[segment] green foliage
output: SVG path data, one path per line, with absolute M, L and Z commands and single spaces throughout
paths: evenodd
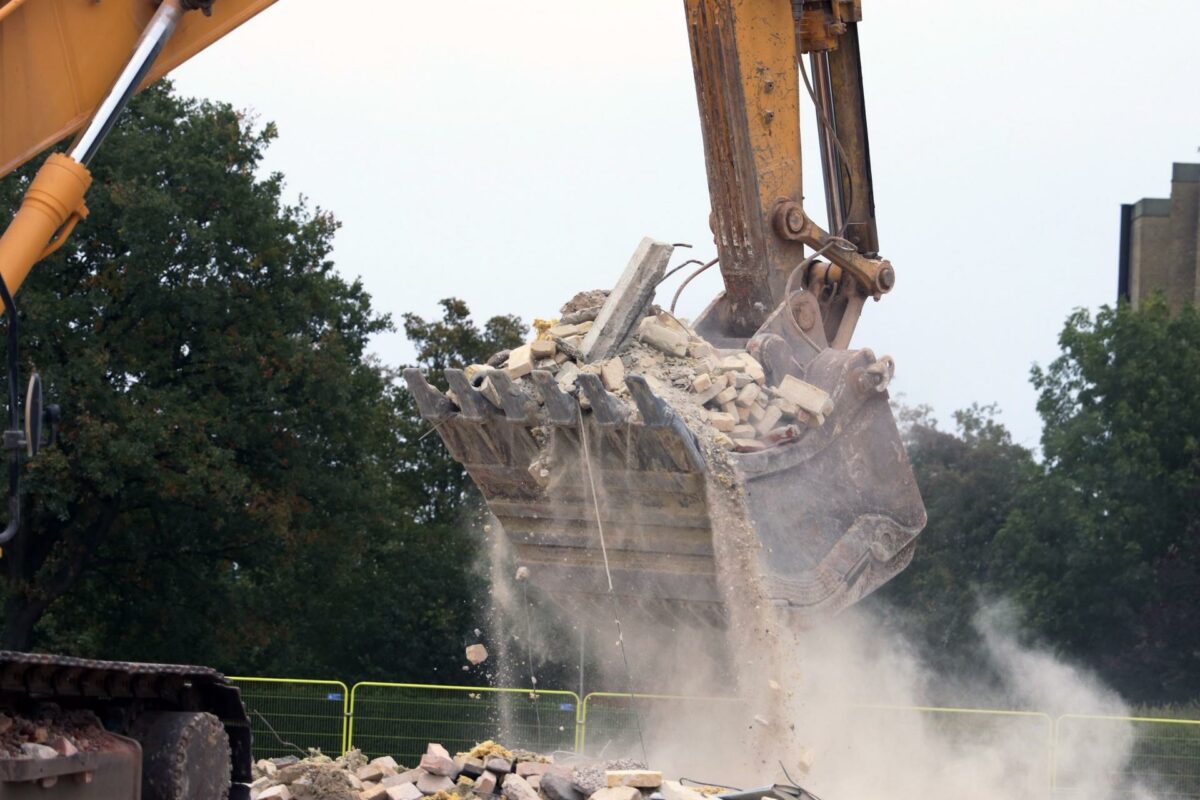
M 95 162 L 90 216 L 61 251 L 36 269 L 20 295 L 24 370 L 36 365 L 46 380 L 48 396 L 65 408 L 60 443 L 25 468 L 25 532 L 4 552 L 5 647 L 57 649 L 88 656 L 209 663 L 229 671 L 425 679 L 430 669 L 461 663 L 460 641 L 480 590 L 473 563 L 478 549 L 463 513 L 467 481 L 418 417 L 394 375 L 367 355 L 369 338 L 390 328 L 359 283 L 342 280 L 329 257 L 337 222 L 326 212 L 284 202 L 282 175 L 260 176 L 262 156 L 277 133 L 221 104 L 184 100 L 160 84 L 136 98 Z M 460 301 L 446 301 L 446 318 L 429 326 L 410 316 L 405 327 L 421 349 L 419 363 L 434 370 L 484 357 L 519 331 L 518 321 L 501 317 L 477 332 Z M 33 172 L 32 165 L 0 183 L 0 200 L 14 207 Z
M 901 409 L 900 413 L 909 457 L 928 512 L 928 524 L 919 538 L 912 565 L 874 595 L 870 603 L 902 611 L 897 620 L 931 660 L 946 668 L 957 668 L 972 661 L 979 639 L 972 623 L 981 602 L 1001 592 L 999 555 L 994 544 L 995 536 L 1012 510 L 1021 487 L 1036 469 L 1030 451 L 1013 443 L 1007 430 L 996 419 L 995 406 L 975 407 L 955 413 L 956 433 L 941 431 L 926 408 Z
M 1080 310 L 1070 318 L 1059 340 L 1064 353 L 1047 368 L 1032 371 L 1043 419 L 1044 473 L 1025 486 L 999 537 L 1011 582 L 1031 627 L 1075 657 L 1098 667 L 1107 679 L 1132 696 L 1151 702 L 1179 701 L 1200 695 L 1200 623 L 1193 612 L 1200 597 L 1200 460 L 1200 315 L 1191 306 L 1173 318 L 1161 299 L 1135 311 L 1127 306 L 1103 309 L 1094 317 Z

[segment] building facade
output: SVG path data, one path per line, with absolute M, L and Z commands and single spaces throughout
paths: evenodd
M 1143 299 L 1157 292 L 1164 294 L 1173 312 L 1188 303 L 1200 304 L 1200 164 L 1174 163 L 1170 199 L 1145 198 L 1134 204 L 1123 205 L 1121 211 L 1121 245 L 1118 294 L 1137 307 Z

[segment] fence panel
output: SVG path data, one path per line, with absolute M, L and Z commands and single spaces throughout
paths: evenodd
M 257 759 L 297 754 L 296 750 L 284 743 L 290 743 L 302 749 L 315 748 L 330 756 L 340 755 L 345 749 L 349 692 L 345 684 L 339 681 L 240 677 L 232 677 L 231 681 L 239 687 L 251 722 L 254 754 Z
M 1159 800 L 1188 800 L 1200 797 L 1200 721 L 1131 717 L 1066 715 L 1057 719 L 1055 741 L 1056 763 L 1055 783 L 1056 795 L 1063 798 L 1082 797 L 1090 794 L 1098 773 L 1103 774 L 1103 784 L 1117 788 L 1124 794 L 1152 796 Z M 1103 758 L 1109 748 L 1129 746 L 1132 754 L 1127 761 Z
M 365 682 L 354 685 L 351 694 L 351 713 L 348 737 L 349 746 L 360 749 L 370 757 L 391 755 L 403 764 L 414 766 L 430 741 L 440 743 L 452 752 L 466 750 L 483 740 L 498 739 L 511 748 L 521 748 L 544 752 L 575 749 L 579 698 L 572 692 L 401 684 Z
M 720 748 L 719 735 L 722 710 L 736 708 L 737 698 L 639 694 L 602 692 L 586 695 L 580 719 L 579 751 L 591 755 L 609 757 L 640 757 L 644 741 L 647 751 L 654 751 L 656 743 L 669 741 L 673 751 L 688 751 L 702 753 L 706 750 Z

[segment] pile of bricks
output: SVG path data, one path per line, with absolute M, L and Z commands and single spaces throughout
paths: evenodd
M 643 769 L 643 765 L 627 760 L 603 762 L 556 763 L 552 758 L 524 751 L 511 751 L 490 741 L 452 757 L 441 744 L 431 744 L 417 766 L 408 770 L 386 755 L 369 761 L 358 751 L 352 751 L 335 760 L 317 753 L 303 760 L 293 757 L 258 761 L 255 767 L 256 779 L 250 788 L 252 800 L 464 800 L 501 798 L 514 800 L 705 800 L 706 795 L 720 790 L 712 787 L 685 787 L 675 781 L 664 781 L 662 772 Z
M 649 305 L 627 341 L 621 342 L 614 354 L 592 360 L 585 353 L 601 306 L 579 307 L 585 300 L 604 301 L 604 292 L 582 293 L 566 305 L 561 319 L 535 321 L 536 339 L 519 347 L 495 354 L 486 364 L 474 364 L 463 370 L 472 384 L 497 410 L 502 410 L 501 386 L 491 377 L 500 370 L 537 400 L 540 391 L 530 376 L 535 369 L 552 374 L 559 389 L 575 397 L 584 410 L 590 408 L 587 396 L 576 386 L 580 374 L 598 374 L 606 390 L 629 403 L 631 416 L 637 414 L 625 384 L 627 374 L 643 375 L 654 392 L 675 406 L 692 406 L 681 415 L 693 428 L 706 427 L 716 445 L 739 452 L 756 452 L 800 438 L 807 429 L 821 425 L 834 408 L 830 397 L 824 390 L 788 375 L 777 386 L 768 386 L 763 366 L 746 351 L 715 348 L 680 319 L 656 307 Z M 449 399 L 458 402 L 452 391 Z

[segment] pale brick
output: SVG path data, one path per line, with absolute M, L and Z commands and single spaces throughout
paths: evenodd
M 526 344 L 511 350 L 505 369 L 505 370 L 511 378 L 516 379 L 523 377 L 531 373 L 533 368 L 533 359 L 531 345 Z
M 709 424 L 718 431 L 728 432 L 733 431 L 737 424 L 737 419 L 732 415 L 722 412 L 710 412 L 708 418 Z
M 664 780 L 661 772 L 648 770 L 610 770 L 606 772 L 607 785 L 611 787 L 626 786 L 649 789 L 659 788 Z

